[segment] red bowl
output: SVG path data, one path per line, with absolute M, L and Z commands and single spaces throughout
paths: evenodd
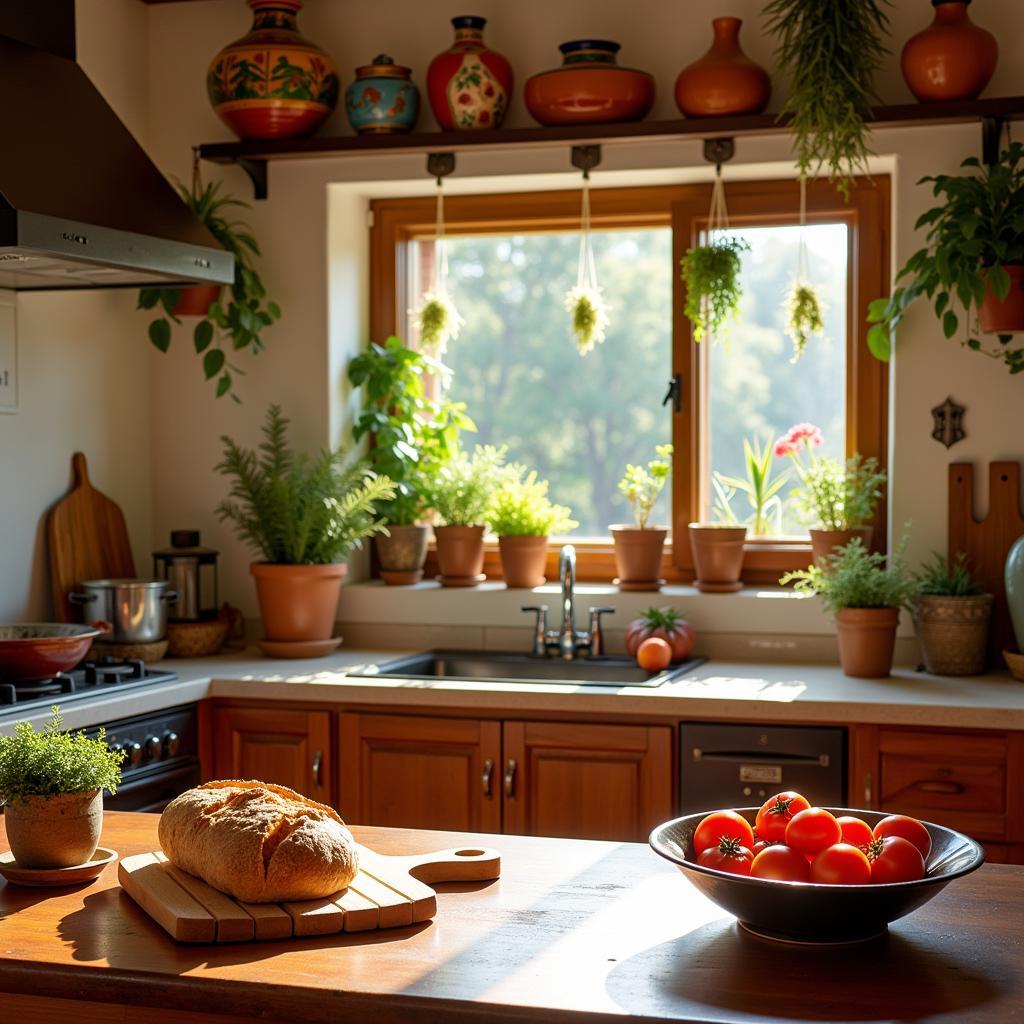
M 28 623 L 0 626 L 0 680 L 11 682 L 26 682 L 49 678 L 58 672 L 69 670 L 83 660 L 95 638 L 103 631 L 93 626 L 55 623 Z

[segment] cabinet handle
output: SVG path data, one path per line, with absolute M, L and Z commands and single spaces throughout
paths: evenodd
M 492 795 L 492 778 L 494 766 L 493 760 L 489 758 L 485 760 L 481 776 L 484 797 L 490 799 Z
M 955 782 L 932 782 L 926 781 L 917 783 L 917 788 L 924 792 L 941 794 L 956 795 L 966 792 L 963 784 Z
M 321 777 L 322 759 L 322 751 L 317 750 L 314 755 L 312 762 L 312 770 L 314 782 L 317 787 L 321 787 L 322 783 Z
M 504 791 L 506 796 L 510 798 L 514 796 L 515 780 L 517 765 L 516 759 L 509 759 L 507 763 L 506 770 L 504 776 Z
M 872 806 L 873 791 L 872 790 L 872 773 L 866 772 L 864 780 L 864 803 L 865 809 L 870 809 Z

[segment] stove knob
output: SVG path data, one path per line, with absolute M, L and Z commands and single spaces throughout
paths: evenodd
M 163 750 L 161 739 L 155 735 L 151 735 L 146 739 L 144 747 L 146 760 L 160 760 Z
M 140 744 L 133 741 L 127 741 L 121 748 L 124 752 L 126 756 L 123 763 L 124 767 L 138 767 L 142 762 L 143 751 Z
M 164 734 L 163 741 L 163 749 L 165 757 L 173 757 L 177 756 L 180 750 L 180 740 L 177 734 L 173 731 L 169 731 Z

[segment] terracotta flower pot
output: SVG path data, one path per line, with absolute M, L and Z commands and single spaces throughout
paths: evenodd
M 434 526 L 440 575 L 442 586 L 470 586 L 483 581 L 484 541 L 485 526 Z
M 96 852 L 102 828 L 102 792 L 99 788 L 80 792 L 47 796 L 33 796 L 7 803 L 5 811 L 6 830 L 11 850 L 19 866 L 34 869 L 46 869 L 70 867 L 85 863 Z
M 703 592 L 735 592 L 742 588 L 741 579 L 744 555 L 744 546 L 747 530 L 744 526 L 721 526 L 702 524 L 690 524 L 688 529 L 696 576 L 694 587 Z
M 532 588 L 543 585 L 546 581 L 545 570 L 549 539 L 545 536 L 509 536 L 499 538 L 499 546 L 505 583 L 508 588 Z
M 222 286 L 216 285 L 208 286 L 194 286 L 184 287 L 181 291 L 181 296 L 175 305 L 173 311 L 176 316 L 205 316 L 211 305 L 219 299 Z
M 821 565 L 824 559 L 834 553 L 835 550 L 848 544 L 855 538 L 860 538 L 865 548 L 870 547 L 873 531 L 872 525 L 848 530 L 827 530 L 813 529 L 809 531 L 812 545 L 813 563 Z
M 398 524 L 388 524 L 388 535 L 378 534 L 375 539 L 382 579 L 389 585 L 409 585 L 417 583 L 422 579 L 428 544 L 430 527 L 424 525 Z
M 891 673 L 899 612 L 899 608 L 843 608 L 836 613 L 836 621 L 841 669 L 845 675 L 860 678 L 887 678 Z
M 675 97 L 679 108 L 686 117 L 719 117 L 760 113 L 767 107 L 771 94 L 771 82 L 767 71 L 743 54 L 738 37 L 743 20 L 735 17 L 720 17 L 712 20 L 713 40 L 711 48 L 698 60 L 683 69 L 676 80 Z
M 988 636 L 994 598 L 991 594 L 968 596 L 920 595 L 914 603 L 914 623 L 921 645 L 924 664 L 928 672 L 941 675 L 977 675 L 985 670 Z
M 265 639 L 274 642 L 298 642 L 326 640 L 333 638 L 341 586 L 348 567 L 342 563 L 322 565 L 301 565 L 254 563 L 249 568 L 255 580 Z
M 1010 279 L 1010 290 L 1005 300 L 999 300 L 990 285 L 986 282 L 985 297 L 979 312 L 979 320 L 982 331 L 995 334 L 1024 331 L 1024 265 L 1009 265 L 1005 267 Z
M 662 556 L 668 529 L 655 527 L 642 529 L 627 525 L 613 525 L 610 529 L 614 543 L 614 551 L 618 576 L 614 583 L 623 591 L 656 591 L 665 581 L 661 578 Z
M 993 34 L 970 21 L 968 10 L 969 0 L 932 0 L 935 10 L 932 24 L 909 39 L 902 50 L 901 67 L 907 85 L 920 102 L 933 102 L 977 99 L 991 79 L 998 61 L 998 44 Z

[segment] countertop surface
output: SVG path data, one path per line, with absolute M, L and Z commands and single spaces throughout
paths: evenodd
M 900 1021 L 1010 1024 L 1024 1020 L 1024 929 L 1020 907 L 1024 867 L 987 866 L 951 884 L 926 906 L 892 925 L 887 937 L 854 947 L 807 948 L 772 943 L 749 936 L 645 845 L 357 828 L 358 840 L 381 853 L 412 853 L 477 843 L 492 846 L 503 855 L 500 881 L 441 885 L 435 921 L 406 928 L 319 938 L 216 946 L 178 946 L 119 889 L 115 864 L 90 886 L 36 891 L 0 883 L 0 991 L 38 998 L 0 1000 L 19 1019 L 50 1019 L 40 998 L 88 1000 L 96 1020 L 106 1004 L 129 1005 L 128 1020 L 171 1009 L 281 1021 L 373 1020 L 374 1024 L 465 1022 L 607 1022 L 627 1016 L 650 1022 Z M 107 814 L 102 842 L 125 856 L 156 848 L 156 815 Z M 63 1019 L 76 1019 L 74 1007 L 58 1002 Z

